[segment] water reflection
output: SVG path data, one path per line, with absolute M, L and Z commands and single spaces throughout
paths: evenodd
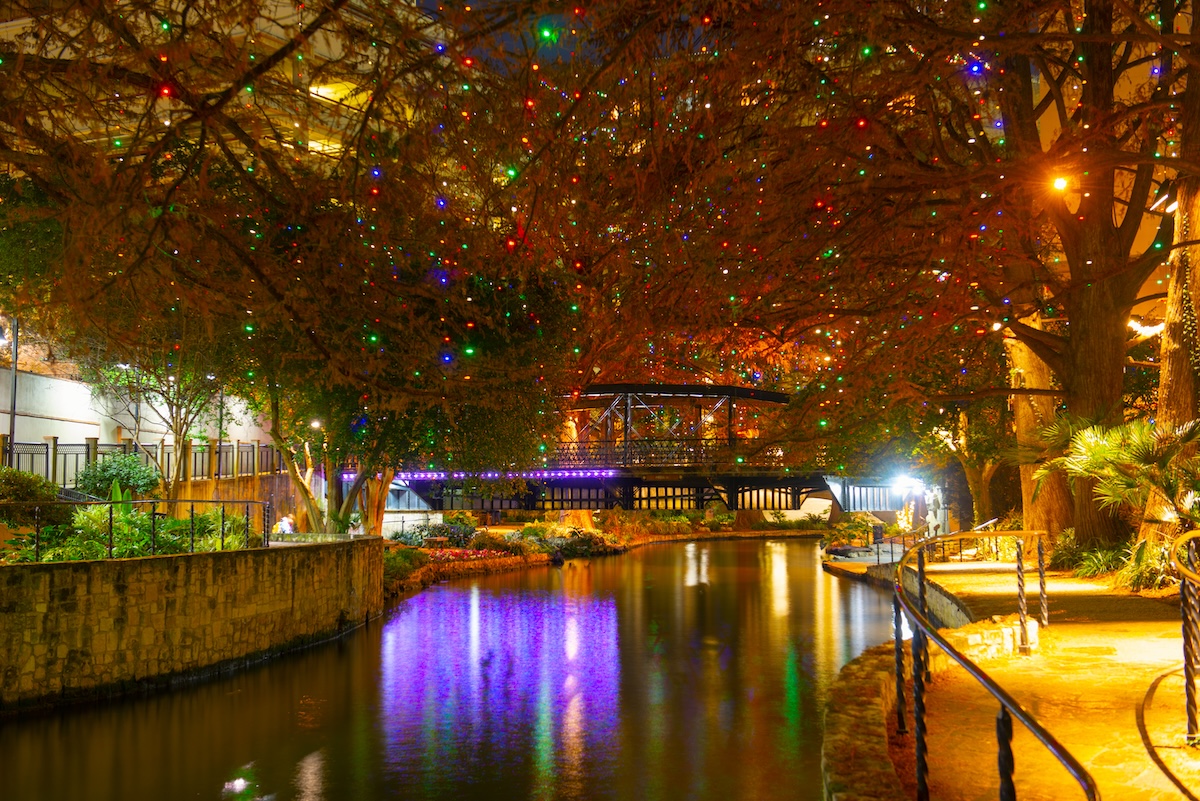
M 890 602 L 884 593 L 823 574 L 812 542 L 782 540 L 654 546 L 616 557 L 440 585 L 403 602 L 385 621 L 345 641 L 180 692 L 0 725 L 0 775 L 14 799 L 221 798 L 225 783 L 242 777 L 255 793 L 280 800 L 396 799 L 820 798 L 819 747 L 822 705 L 837 669 L 862 648 L 889 638 Z

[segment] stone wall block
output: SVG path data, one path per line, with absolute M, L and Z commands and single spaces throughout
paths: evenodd
M 249 660 L 339 634 L 383 612 L 382 542 L 373 538 L 348 542 L 98 562 L 8 565 L 0 569 L 0 659 L 0 709 L 51 703 L 61 698 L 104 694 L 115 689 L 132 689 L 139 683 Z

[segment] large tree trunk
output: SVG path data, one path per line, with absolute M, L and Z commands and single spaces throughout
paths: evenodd
M 1068 295 L 1067 309 L 1070 322 L 1070 333 L 1065 354 L 1066 368 L 1062 377 L 1068 410 L 1074 415 L 1090 423 L 1109 425 L 1121 422 L 1128 331 L 1127 327 L 1128 309 L 1121 300 L 1112 296 L 1112 282 L 1096 281 L 1078 287 Z M 1074 487 L 1074 524 L 1076 541 L 1084 547 L 1111 546 L 1122 542 L 1128 533 L 1114 511 L 1101 510 L 1094 496 L 1095 479 L 1076 479 Z M 1095 261 L 1100 262 L 1101 253 L 1095 252 Z
M 376 536 L 381 536 L 385 510 L 395 472 L 395 468 L 383 470 L 379 478 L 371 478 L 367 480 L 362 494 L 363 498 L 363 528 L 364 532 Z
M 1049 476 L 1035 494 L 1034 464 L 1020 464 L 1019 469 L 1022 495 L 1023 527 L 1028 530 L 1045 530 L 1054 535 L 1073 524 L 1072 500 L 1064 477 L 1060 474 Z M 1050 397 L 1015 394 L 1013 398 L 1013 408 L 1018 448 L 1024 451 L 1034 450 L 1040 447 L 1039 431 L 1056 417 L 1055 401 Z M 1047 389 L 1051 387 L 1051 373 L 1046 364 L 1021 342 L 1011 338 L 1006 341 L 1012 386 L 1016 388 Z M 1021 321 L 1035 328 L 1041 328 L 1040 318 L 1035 316 Z
M 973 505 L 973 521 L 976 526 L 993 518 L 994 514 L 991 492 L 991 482 L 999 465 L 991 462 L 984 462 L 981 466 L 977 464 L 968 464 L 961 454 L 956 453 L 966 478 Z
M 1156 428 L 1169 431 L 1197 417 L 1197 391 L 1193 358 L 1198 344 L 1193 340 L 1196 322 L 1196 298 L 1200 288 L 1197 281 L 1197 270 L 1193 265 L 1196 247 L 1188 246 L 1180 249 L 1172 261 L 1163 331 L 1160 340 L 1160 374 L 1155 421 Z M 1200 185 L 1195 178 L 1180 179 L 1178 187 L 1180 212 L 1175 234 L 1175 245 L 1189 240 L 1191 219 L 1200 219 Z M 1148 499 L 1139 532 L 1139 538 L 1158 541 L 1169 535 L 1174 529 L 1159 522 L 1169 506 L 1165 497 L 1159 490 L 1153 490 Z M 1200 108 L 1200 101 L 1190 105 Z M 1200 142 L 1195 148 L 1200 152 Z

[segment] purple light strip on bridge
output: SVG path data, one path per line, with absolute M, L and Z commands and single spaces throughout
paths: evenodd
M 396 479 L 406 481 L 438 481 L 452 479 L 478 478 L 485 480 L 512 479 L 534 479 L 538 480 L 551 479 L 604 478 L 611 478 L 618 475 L 618 471 L 610 469 L 600 470 L 547 470 L 512 472 L 493 471 L 489 472 L 451 472 L 433 471 L 399 472 L 394 475 Z

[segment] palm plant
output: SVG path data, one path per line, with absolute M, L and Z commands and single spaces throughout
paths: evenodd
M 1160 493 L 1165 502 L 1164 511 L 1150 522 L 1162 526 L 1159 533 L 1164 534 L 1193 530 L 1200 521 L 1200 458 L 1195 451 L 1200 438 L 1200 420 L 1194 420 L 1171 430 L 1158 429 L 1150 420 L 1138 419 L 1111 427 L 1091 426 L 1075 432 L 1064 455 L 1044 463 L 1035 474 L 1039 479 L 1055 470 L 1063 470 L 1072 479 L 1095 479 L 1094 494 L 1102 508 L 1145 508 L 1152 493 Z

